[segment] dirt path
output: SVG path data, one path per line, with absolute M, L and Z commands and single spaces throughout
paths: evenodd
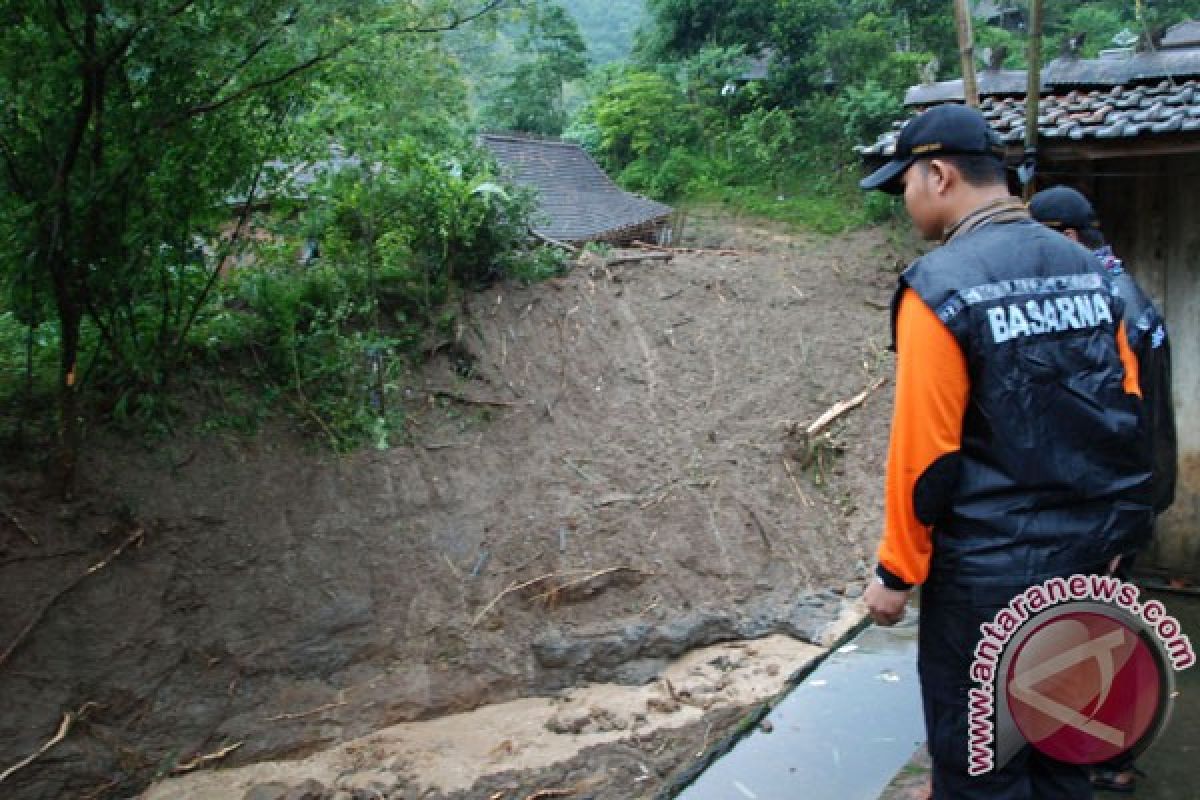
M 745 251 L 738 257 L 697 254 L 610 270 L 584 268 L 535 288 L 500 286 L 474 298 L 459 348 L 474 360 L 474 378 L 460 378 L 448 355 L 413 384 L 412 446 L 333 460 L 294 432 L 276 428 L 250 442 L 217 433 L 147 443 L 107 440 L 93 447 L 80 503 L 62 508 L 39 495 L 35 478 L 8 472 L 0 481 L 7 508 L 40 538 L 36 546 L 13 530 L 0 529 L 0 643 L 9 642 L 45 599 L 113 546 L 134 524 L 146 527 L 143 542 L 60 600 L 0 672 L 0 768 L 15 763 L 52 736 L 64 711 L 95 703 L 64 743 L 5 782 L 6 797 L 124 797 L 193 758 L 244 742 L 220 762 L 225 766 L 303 757 L 392 726 L 598 681 L 636 684 L 649 680 L 673 657 L 712 642 L 783 632 L 810 639 L 822 631 L 843 587 L 859 585 L 875 539 L 889 392 L 886 386 L 834 431 L 840 455 L 827 454 L 819 469 L 783 460 L 786 421 L 809 420 L 888 373 L 886 313 L 897 257 L 885 234 L 873 230 L 831 240 L 693 215 L 697 244 Z

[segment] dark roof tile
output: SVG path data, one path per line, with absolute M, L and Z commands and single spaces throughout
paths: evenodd
M 489 150 L 515 183 L 532 189 L 537 193 L 539 206 L 534 228 L 539 234 L 562 241 L 575 242 L 608 239 L 627 231 L 663 220 L 673 212 L 671 207 L 622 190 L 600 168 L 580 146 L 560 141 L 534 139 L 510 135 L 487 134 L 480 137 L 481 144 Z

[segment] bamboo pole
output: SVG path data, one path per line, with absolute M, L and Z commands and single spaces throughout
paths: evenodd
M 1027 203 L 1032 197 L 1036 188 L 1037 151 L 1039 130 L 1038 119 L 1040 112 L 1042 20 L 1042 0 L 1030 0 L 1030 32 L 1028 50 L 1028 78 L 1025 114 L 1026 118 L 1024 165 L 1029 179 L 1023 185 L 1023 197 Z
M 969 107 L 979 107 L 979 99 L 974 59 L 974 46 L 971 16 L 968 6 L 968 0 L 954 0 L 954 4 L 958 41 L 961 63 L 964 97 L 964 101 Z

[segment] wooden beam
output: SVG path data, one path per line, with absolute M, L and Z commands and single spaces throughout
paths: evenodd
M 1036 169 L 1038 161 L 1038 119 L 1040 113 L 1041 65 L 1042 20 L 1042 0 L 1031 0 L 1030 8 L 1031 14 L 1027 59 L 1028 63 L 1028 76 L 1025 114 L 1026 124 L 1024 161 L 1034 171 L 1023 188 L 1024 198 L 1027 203 L 1032 197 L 1036 189 Z
M 963 79 L 964 99 L 967 105 L 978 108 L 979 104 L 979 99 L 974 60 L 974 47 L 971 15 L 968 6 L 968 0 L 954 0 L 954 6 L 958 41 Z

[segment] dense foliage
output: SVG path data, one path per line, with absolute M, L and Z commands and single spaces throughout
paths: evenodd
M 27 443 L 59 437 L 63 480 L 70 477 L 86 421 L 169 426 L 182 397 L 217 395 L 225 424 L 250 424 L 269 408 L 285 409 L 339 447 L 394 441 L 405 423 L 397 396 L 412 362 L 463 334 L 463 293 L 500 275 L 536 279 L 560 268 L 555 256 L 529 248 L 525 234 L 534 199 L 507 187 L 473 144 L 473 133 L 488 128 L 567 137 L 582 144 L 626 186 L 683 205 L 716 201 L 832 233 L 889 214 L 891 201 L 860 196 L 852 144 L 870 140 L 903 113 L 900 97 L 921 71 L 947 79 L 959 71 L 951 6 L 946 0 L 316 0 L 65 0 L 53 3 L 0 0 L 0 243 L 0 439 Z M 1046 4 L 1046 58 L 1083 33 L 1081 55 L 1090 56 L 1117 41 L 1151 41 L 1162 26 L 1200 13 L 1200 0 L 1083 0 Z M 1025 64 L 1024 33 L 976 23 L 977 47 L 1014 68 Z

